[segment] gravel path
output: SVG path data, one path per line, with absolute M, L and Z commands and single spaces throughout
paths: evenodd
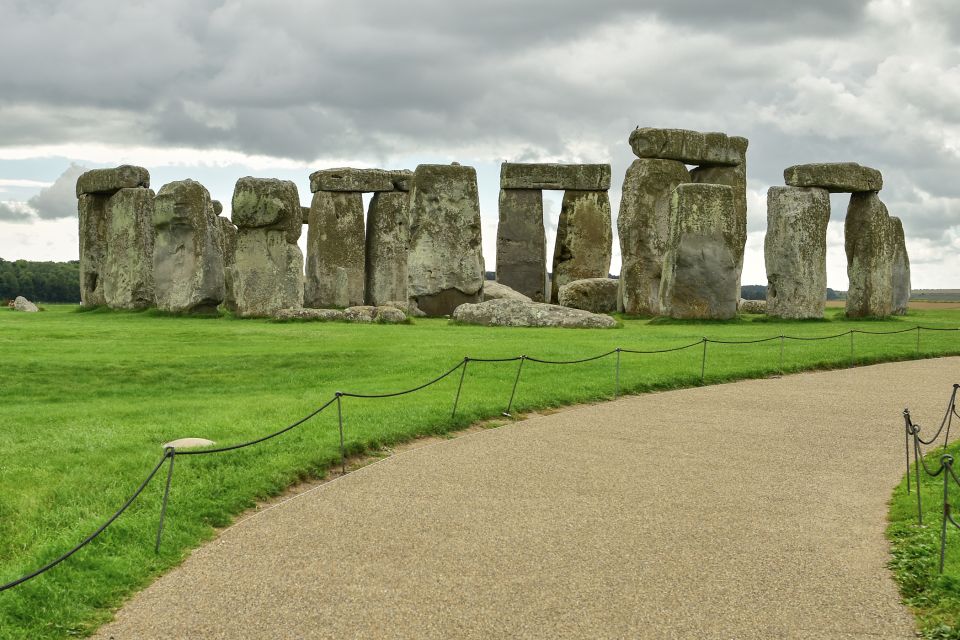
M 236 525 L 130 601 L 100 633 L 99 638 L 691 638 L 705 639 L 756 638 L 912 638 L 914 626 L 886 567 L 885 504 L 903 472 L 902 408 L 909 406 L 920 424 L 934 425 L 960 372 L 960 358 L 943 358 L 651 394 L 570 409 L 402 453 L 325 485 Z

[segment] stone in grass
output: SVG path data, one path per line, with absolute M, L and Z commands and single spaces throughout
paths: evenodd
M 26 312 L 38 312 L 39 310 L 38 306 L 22 296 L 17 296 L 13 304 L 13 309 L 17 311 Z
M 612 328 L 616 326 L 615 320 L 609 316 L 550 304 L 506 299 L 498 299 L 475 304 L 462 304 L 454 311 L 453 319 L 459 323 L 489 326 L 539 327 L 592 328 Z
M 766 314 L 767 305 L 766 300 L 754 300 L 740 299 L 738 302 L 738 312 L 742 313 L 757 314 Z
M 594 313 L 608 313 L 617 311 L 618 281 L 610 278 L 589 278 L 574 281 L 561 286 L 558 292 L 558 301 L 561 306 L 584 310 Z
M 187 437 L 174 440 L 163 444 L 162 447 L 165 450 L 169 448 L 180 449 L 197 448 L 210 446 L 216 444 L 215 442 L 207 439 L 194 437 Z
M 285 321 L 332 321 L 344 319 L 344 312 L 337 309 L 290 308 L 277 311 L 273 316 L 274 320 Z

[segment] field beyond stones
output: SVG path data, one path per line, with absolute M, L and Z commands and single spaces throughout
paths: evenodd
M 677 347 L 702 339 L 745 340 L 777 336 L 827 336 L 852 330 L 885 331 L 921 326 L 960 327 L 960 310 L 923 309 L 886 321 L 847 321 L 839 310 L 829 308 L 824 322 L 775 322 L 748 315 L 736 322 L 698 323 L 628 320 L 615 330 L 508 329 L 453 325 L 444 320 L 418 320 L 410 325 L 362 325 L 335 323 L 274 323 L 257 320 L 178 318 L 153 313 L 83 312 L 65 304 L 32 315 L 0 310 L 0 388 L 3 392 L 0 470 L 0 584 L 19 577 L 72 548 L 118 508 L 160 459 L 162 442 L 189 436 L 205 437 L 225 446 L 265 435 L 306 415 L 330 399 L 335 392 L 384 393 L 414 387 L 452 368 L 465 357 L 494 358 L 525 355 L 546 359 L 575 359 L 598 355 L 618 347 L 643 350 Z M 153 553 L 163 477 L 156 478 L 133 507 L 96 541 L 50 572 L 0 595 L 0 638 L 58 638 L 88 634 L 130 594 L 173 565 L 243 510 L 304 478 L 320 476 L 339 461 L 337 414 L 334 406 L 299 428 L 254 447 L 210 456 L 178 457 L 161 552 Z M 393 399 L 342 401 L 347 452 L 373 451 L 419 435 L 445 433 L 500 414 L 506 407 L 518 367 L 516 362 L 469 364 L 456 419 L 450 417 L 459 374 L 419 392 Z M 525 363 L 516 393 L 514 415 L 526 410 L 605 399 L 614 393 L 615 358 L 565 366 Z M 700 384 L 701 345 L 688 350 L 654 355 L 622 354 L 620 390 L 630 393 Z M 749 345 L 707 345 L 706 383 L 779 373 L 780 340 Z M 820 341 L 785 341 L 784 371 L 850 365 L 850 340 L 848 336 Z M 855 363 L 916 358 L 916 331 L 892 335 L 855 335 Z M 922 332 L 921 355 L 960 354 L 960 332 Z

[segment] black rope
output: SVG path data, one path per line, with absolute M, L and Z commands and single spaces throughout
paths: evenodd
M 782 337 L 789 340 L 806 341 L 815 341 L 820 340 L 833 339 L 847 336 L 853 333 L 853 330 L 849 330 L 842 333 L 825 336 L 804 337 L 800 336 L 793 336 L 785 335 Z
M 687 349 L 701 345 L 703 340 L 699 338 L 696 342 L 678 347 L 654 350 L 643 350 L 621 349 L 621 352 L 625 353 L 640 354 L 657 354 L 678 351 Z
M 172 454 L 172 450 L 167 450 L 163 456 L 146 478 L 124 504 L 99 527 L 81 542 L 70 550 L 49 563 L 26 575 L 0 586 L 0 592 L 7 590 L 42 574 L 51 569 L 73 555 L 97 537 L 122 514 L 126 511 L 141 494 L 163 465 Z
M 771 337 L 751 340 L 723 340 L 704 338 L 704 341 L 717 344 L 752 344 L 771 341 L 774 340 L 779 340 L 782 336 L 775 336 Z
M 379 394 L 364 394 L 343 392 L 339 394 L 344 397 L 363 398 L 369 399 L 388 398 L 406 395 L 426 388 L 446 378 L 464 366 L 467 360 L 463 360 L 446 372 L 434 379 L 428 382 L 413 388 L 398 392 Z
M 477 358 L 469 357 L 468 359 L 472 362 L 497 363 L 500 362 L 513 362 L 521 359 L 520 355 L 515 357 L 503 358 Z
M 936 433 L 928 440 L 919 437 L 920 425 L 914 425 L 917 436 L 923 444 L 928 445 L 933 444 L 938 438 L 946 425 L 949 434 L 949 425 L 952 420 L 951 412 L 956 416 L 956 404 L 957 388 L 956 384 L 949 400 L 945 414 Z M 946 438 L 944 445 L 946 445 Z
M 526 360 L 543 364 L 558 365 L 563 365 L 584 363 L 601 359 L 617 353 L 617 349 L 613 350 L 600 355 L 576 360 L 568 360 L 564 361 L 558 360 L 552 360 L 540 359 L 528 356 Z
M 856 333 L 866 334 L 871 335 L 891 335 L 898 334 L 915 331 L 918 327 L 910 327 L 905 329 L 890 331 L 872 331 L 860 329 L 853 329 L 852 331 Z

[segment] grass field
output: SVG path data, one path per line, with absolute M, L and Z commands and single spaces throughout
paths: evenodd
M 920 324 L 932 327 L 960 327 L 960 311 L 925 310 L 887 321 L 847 321 L 834 309 L 823 322 L 773 322 L 762 317 L 724 323 L 695 323 L 624 320 L 622 328 L 611 330 L 512 329 L 455 326 L 443 320 L 418 320 L 409 325 L 354 325 L 339 323 L 273 323 L 256 320 L 174 318 L 153 313 L 79 312 L 72 306 L 55 306 L 35 315 L 0 310 L 0 388 L 3 392 L 0 470 L 0 584 L 12 580 L 52 559 L 82 540 L 121 504 L 161 458 L 161 442 L 196 435 L 227 445 L 264 435 L 309 413 L 338 392 L 385 393 L 418 385 L 450 369 L 465 356 L 493 358 L 524 354 L 546 359 L 573 359 L 596 355 L 618 347 L 646 350 L 681 346 L 701 339 L 745 340 L 778 335 L 828 336 L 856 328 L 871 331 L 897 330 Z M 84 635 L 106 620 L 125 597 L 174 565 L 238 513 L 300 479 L 321 475 L 340 460 L 335 406 L 297 429 L 252 448 L 209 456 L 178 457 L 161 553 L 153 553 L 163 476 L 158 477 L 131 508 L 95 542 L 47 574 L 0 594 L 0 638 L 58 638 Z M 470 363 L 455 420 L 450 415 L 459 373 L 418 393 L 387 400 L 343 399 L 347 451 L 358 454 L 420 435 L 444 433 L 499 414 L 507 406 L 518 363 Z M 614 356 L 578 365 L 556 366 L 525 362 L 514 402 L 514 412 L 612 397 L 615 383 Z M 703 348 L 656 355 L 622 354 L 619 386 L 627 393 L 700 384 Z M 707 345 L 706 383 L 777 374 L 782 344 L 777 340 L 749 345 Z M 849 366 L 851 340 L 846 336 L 822 341 L 784 341 L 784 370 Z M 915 331 L 886 336 L 855 335 L 855 363 L 918 357 Z M 960 332 L 922 332 L 922 356 L 960 353 Z

